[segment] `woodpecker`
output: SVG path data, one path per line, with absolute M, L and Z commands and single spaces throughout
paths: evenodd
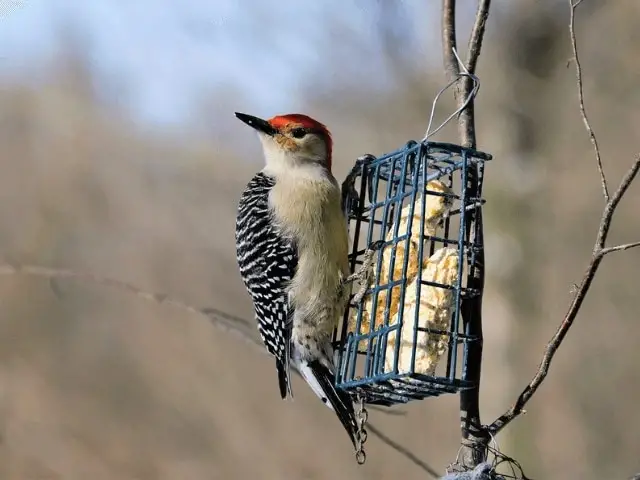
M 259 332 L 268 352 L 275 357 L 281 399 L 293 398 L 290 371 L 291 365 L 297 370 L 319 398 L 336 413 L 355 448 L 358 428 L 353 403 L 347 393 L 334 387 L 334 357 L 331 343 L 332 333 L 345 310 L 350 292 L 345 286 L 349 278 L 347 221 L 342 206 L 342 191 L 331 171 L 332 141 L 330 133 L 323 124 L 303 114 L 278 115 L 268 120 L 237 112 L 236 117 L 257 131 L 265 157 L 265 167 L 252 178 L 240 199 L 236 224 L 236 240 L 237 260 L 242 279 L 252 299 Z

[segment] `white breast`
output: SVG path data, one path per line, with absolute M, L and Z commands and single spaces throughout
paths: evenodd
M 295 169 L 293 173 L 280 173 L 270 194 L 270 203 L 277 221 L 283 228 L 285 233 L 294 240 L 298 248 L 298 267 L 291 284 L 290 298 L 296 311 L 294 318 L 294 324 L 306 325 L 315 329 L 321 328 L 332 331 L 345 307 L 339 303 L 338 296 L 343 278 L 348 275 L 348 237 L 346 223 L 341 207 L 341 195 L 339 186 L 331 175 L 314 168 L 315 172 Z

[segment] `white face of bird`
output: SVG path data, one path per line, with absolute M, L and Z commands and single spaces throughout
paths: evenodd
M 267 168 L 276 173 L 284 173 L 289 169 L 301 167 L 318 167 L 331 171 L 331 150 L 332 144 L 330 135 L 325 126 L 305 115 L 297 114 L 292 114 L 277 116 L 267 120 L 236 112 L 237 117 L 257 131 L 263 147 Z

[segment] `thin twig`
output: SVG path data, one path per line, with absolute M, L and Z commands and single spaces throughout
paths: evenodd
M 609 220 L 601 224 L 598 233 L 598 235 L 594 249 L 594 255 L 598 249 L 600 250 L 604 249 L 609 231 L 613 214 L 617 208 L 619 203 L 636 176 L 640 167 L 640 152 L 636 157 L 634 163 L 622 179 L 617 191 L 607 204 L 604 210 L 603 217 Z
M 603 211 L 591 259 L 586 271 L 575 293 L 565 317 L 552 338 L 547 345 L 540 365 L 535 375 L 522 392 L 513 406 L 490 425 L 487 430 L 494 436 L 518 416 L 524 412 L 524 407 L 532 397 L 546 378 L 551 363 L 556 353 L 577 316 L 603 258 L 610 253 L 640 246 L 640 242 L 636 242 L 612 247 L 604 248 L 614 214 L 620 201 L 627 191 L 640 169 L 640 153 L 636 158 L 634 163 L 622 179 L 617 189 L 606 205 Z
M 367 405 L 366 409 L 370 410 L 377 411 L 385 415 L 390 416 L 406 416 L 407 412 L 403 410 L 392 410 L 387 407 L 374 405 Z
M 248 332 L 255 330 L 252 322 L 245 319 L 212 307 L 196 307 L 165 294 L 153 293 L 145 290 L 130 283 L 91 273 L 74 271 L 66 269 L 58 269 L 32 265 L 24 265 L 6 260 L 0 266 L 0 276 L 23 275 L 44 278 L 50 281 L 65 279 L 74 279 L 129 292 L 142 299 L 162 305 L 168 305 L 206 318 L 217 328 L 224 332 L 232 335 L 248 344 L 261 354 L 270 355 L 264 347 L 260 339 Z M 390 416 L 406 416 L 406 411 L 385 409 L 374 406 L 367 407 Z M 54 295 L 59 296 L 59 292 L 55 290 L 53 283 Z M 294 373 L 300 375 L 294 368 Z
M 582 0 L 568 0 L 570 7 L 570 15 L 569 26 L 571 45 L 573 53 L 573 60 L 575 64 L 577 89 L 579 102 L 579 106 L 581 117 L 594 149 L 596 159 L 597 167 L 600 177 L 603 195 L 605 202 L 609 202 L 610 199 L 607 182 L 603 167 L 598 141 L 592 128 L 586 112 L 583 88 L 582 69 L 579 58 L 575 30 L 575 13 L 576 9 L 582 2 Z
M 19 274 L 44 278 L 51 280 L 72 279 L 89 282 L 126 291 L 146 300 L 159 304 L 169 305 L 189 312 L 207 317 L 215 326 L 226 332 L 242 336 L 246 340 L 259 346 L 259 350 L 265 351 L 256 338 L 247 338 L 246 334 L 240 330 L 240 326 L 248 328 L 251 323 L 244 319 L 213 308 L 203 308 L 195 307 L 165 294 L 152 293 L 126 282 L 86 272 L 78 272 L 66 269 L 60 269 L 50 268 L 33 265 L 25 265 L 6 261 L 0 265 L 0 275 L 15 275 Z
M 367 429 L 380 439 L 384 443 L 408 459 L 434 478 L 440 478 L 440 474 L 432 467 L 406 448 L 389 437 L 380 430 L 370 423 L 367 424 Z
M 610 253 L 615 252 L 626 250 L 633 248 L 640 247 L 640 242 L 634 242 L 632 243 L 624 244 L 613 247 L 610 247 L 602 249 L 600 253 L 604 256 Z
M 494 436 L 518 416 L 524 412 L 524 407 L 546 378 L 551 362 L 578 314 L 602 260 L 607 254 L 640 246 L 640 242 L 629 243 L 612 247 L 605 247 L 613 216 L 618 206 L 640 169 L 640 154 L 637 155 L 635 161 L 622 179 L 612 198 L 609 194 L 607 183 L 603 168 L 597 139 L 588 119 L 585 108 L 583 88 L 582 71 L 578 55 L 575 31 L 575 11 L 582 0 L 569 0 L 570 8 L 570 17 L 569 26 L 571 42 L 576 69 L 576 77 L 581 117 L 589 136 L 594 149 L 604 197 L 606 202 L 601 218 L 597 235 L 590 262 L 580 283 L 574 290 L 574 295 L 568 310 L 562 322 L 554 335 L 547 345 L 540 365 L 535 375 L 522 392 L 513 406 L 490 425 L 487 430 Z

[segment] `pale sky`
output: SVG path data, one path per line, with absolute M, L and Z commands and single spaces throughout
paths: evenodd
M 132 115 L 143 122 L 166 124 L 178 123 L 185 119 L 205 92 L 238 90 L 237 104 L 250 105 L 255 113 L 295 109 L 300 100 L 298 94 L 300 87 L 331 82 L 337 72 L 351 71 L 358 80 L 384 85 L 388 78 L 376 55 L 379 27 L 376 21 L 375 6 L 380 0 L 326 0 L 322 2 L 285 0 L 0 0 L 0 76 L 30 71 L 30 77 L 35 77 L 34 66 L 45 65 L 59 47 L 59 32 L 71 31 L 82 35 L 81 45 L 95 78 L 98 89 L 109 101 L 124 102 Z M 394 20 L 400 35 L 410 35 L 419 40 L 416 52 L 417 61 L 424 62 L 433 52 L 421 47 L 438 40 L 439 0 L 398 0 L 405 6 L 405 18 Z M 354 56 L 331 40 L 337 28 L 355 35 L 368 54 Z M 126 100 L 108 97 L 118 91 L 113 85 L 124 87 Z M 23 3 L 9 11 L 7 4 L 12 2 Z M 434 49 L 433 59 L 439 62 L 439 49 Z M 224 102 L 231 103 L 236 99 L 224 98 Z

